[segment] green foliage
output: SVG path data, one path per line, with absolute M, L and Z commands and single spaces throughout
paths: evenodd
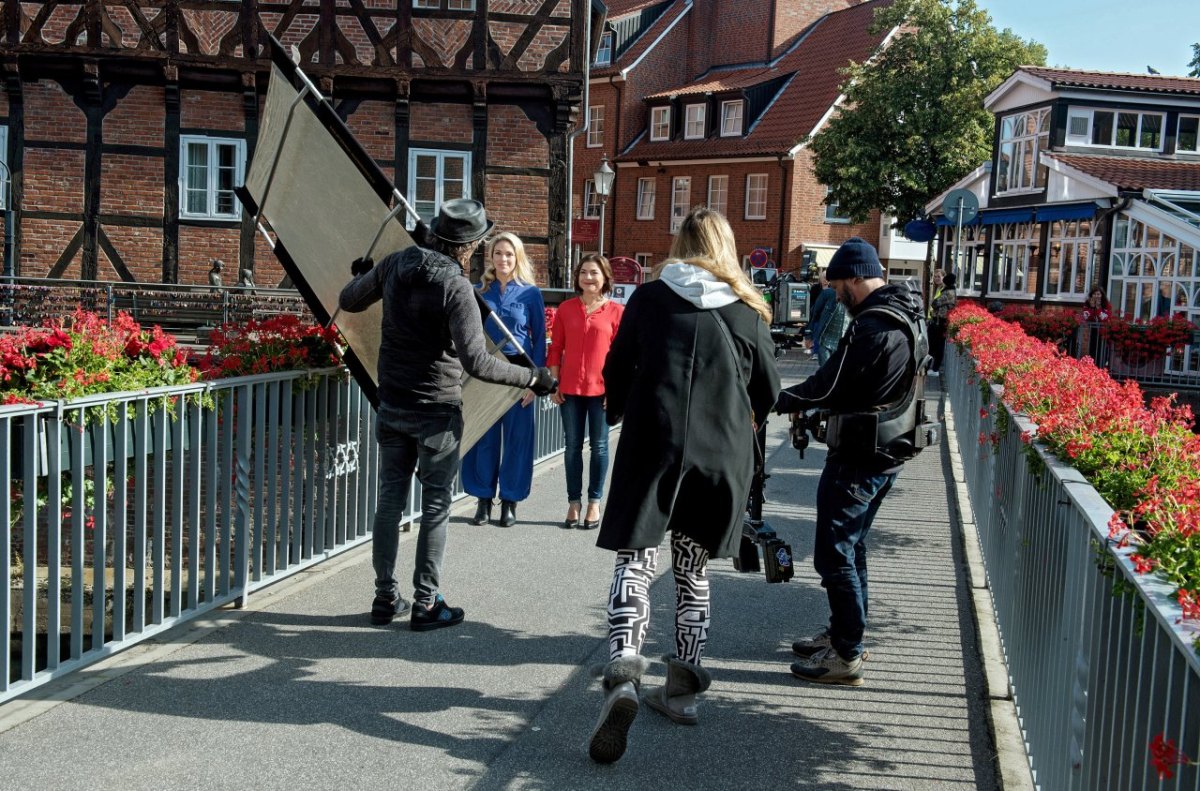
M 1193 51 L 1193 59 L 1188 63 L 1189 70 L 1187 76 L 1194 77 L 1200 77 L 1200 43 L 1195 43 L 1192 45 Z
M 833 189 L 829 198 L 859 222 L 866 220 L 871 209 L 880 209 L 904 221 L 918 216 L 924 204 L 990 157 L 994 124 L 992 116 L 983 106 L 984 97 L 1023 64 L 1044 64 L 1047 50 L 1040 44 L 1023 40 L 1010 30 L 996 31 L 988 14 L 971 0 L 900 0 L 877 12 L 873 29 L 880 32 L 902 27 L 890 43 L 876 58 L 864 64 L 852 64 L 846 71 L 845 102 L 826 126 L 811 140 L 816 178 Z

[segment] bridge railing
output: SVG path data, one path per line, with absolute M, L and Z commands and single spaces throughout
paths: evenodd
M 1200 661 L 1194 641 L 1200 637 L 1198 626 L 1184 622 L 1170 585 L 1134 572 L 1129 549 L 1110 543 L 1107 524 L 1113 511 L 1081 474 L 1035 445 L 1031 449 L 1046 466 L 1037 476 L 1030 470 L 1021 433 L 1035 428 L 1020 415 L 1008 413 L 995 386 L 980 385 L 970 356 L 947 349 L 945 381 L 953 411 L 960 451 L 1011 686 L 1035 782 L 1043 789 L 1093 789 L 1200 788 L 1198 768 L 1173 761 L 1174 779 L 1162 785 L 1151 757 L 1150 742 L 1160 734 L 1194 760 L 1200 743 Z
M 245 598 L 262 587 L 369 540 L 377 496 L 379 454 L 375 436 L 375 414 L 365 396 L 342 368 L 315 372 L 289 372 L 33 405 L 0 407 L 0 477 L 9 496 L 0 498 L 0 581 L 0 686 L 0 703 L 190 619 Z M 537 458 L 549 458 L 563 449 L 558 408 L 543 398 L 537 405 Z M 408 527 L 421 513 L 421 489 L 415 480 L 404 519 Z

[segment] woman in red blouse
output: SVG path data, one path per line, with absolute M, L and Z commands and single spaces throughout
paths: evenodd
M 563 302 L 556 313 L 547 364 L 560 382 L 559 390 L 550 397 L 560 405 L 565 437 L 565 466 L 569 506 L 563 528 L 596 529 L 600 523 L 600 506 L 608 465 L 608 430 L 604 410 L 605 394 L 602 370 L 623 311 L 623 306 L 608 297 L 612 290 L 612 270 L 606 258 L 594 253 L 583 257 L 573 273 L 573 288 L 579 296 Z M 587 512 L 580 525 L 583 466 L 582 448 L 585 424 L 588 430 L 590 453 Z

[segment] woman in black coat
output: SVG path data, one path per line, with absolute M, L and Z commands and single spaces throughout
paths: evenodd
M 720 214 L 701 207 L 685 218 L 667 260 L 657 268 L 657 279 L 637 289 L 628 304 L 604 368 L 608 424 L 624 421 L 615 457 L 610 495 L 597 544 L 617 552 L 608 608 L 610 661 L 604 670 L 605 702 L 588 750 L 595 761 L 614 762 L 624 753 L 627 732 L 638 709 L 637 683 L 649 663 L 639 655 L 649 618 L 648 591 L 658 565 L 660 544 L 669 532 L 677 598 L 675 653 L 668 661 L 667 684 L 647 694 L 646 703 L 680 724 L 697 722 L 695 696 L 709 686 L 708 674 L 700 665 L 709 625 L 708 558 L 733 556 L 738 548 L 755 459 L 755 427 L 771 410 L 780 389 L 770 334 L 768 306 L 739 267 L 731 226 Z

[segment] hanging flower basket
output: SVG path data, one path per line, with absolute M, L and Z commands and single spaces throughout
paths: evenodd
M 1144 377 L 1160 375 L 1164 372 L 1166 357 L 1173 348 L 1190 343 L 1196 326 L 1181 316 L 1168 317 L 1157 317 L 1147 322 L 1131 321 L 1121 317 L 1113 317 L 1101 328 L 1101 332 L 1112 348 L 1112 358 L 1110 369 L 1113 373 Z

